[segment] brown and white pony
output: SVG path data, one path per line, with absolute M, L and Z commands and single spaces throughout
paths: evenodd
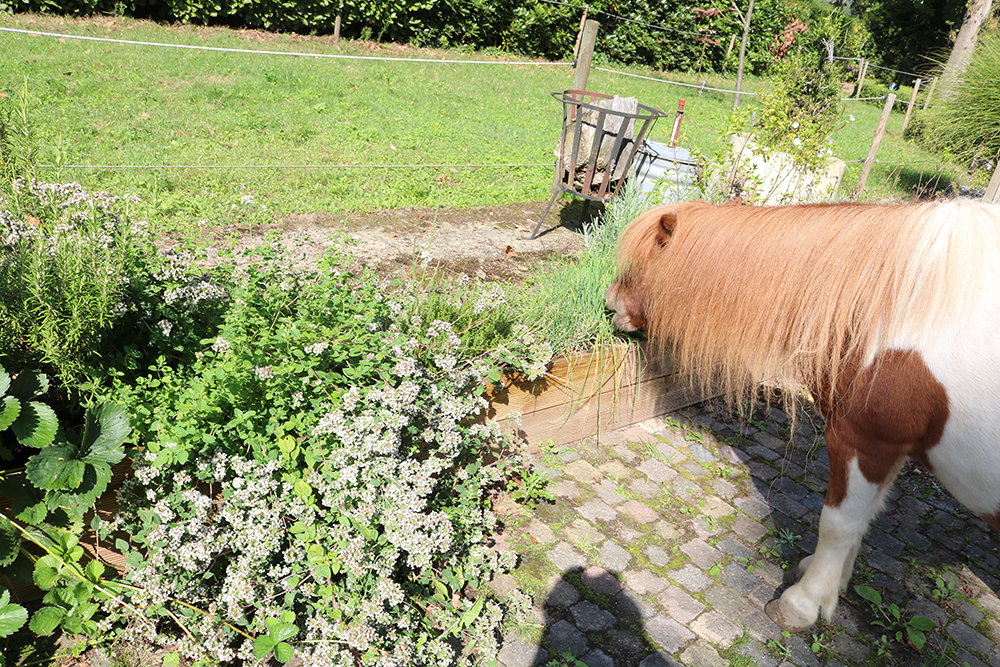
M 784 379 L 808 388 L 825 420 L 830 474 L 815 553 L 799 563 L 800 580 L 765 608 L 771 618 L 785 629 L 798 630 L 813 624 L 820 613 L 831 620 L 841 590 L 847 586 L 862 537 L 904 462 L 911 457 L 930 469 L 955 498 L 1000 530 L 1000 207 L 965 201 L 894 206 L 849 204 L 778 207 L 714 206 L 698 201 L 652 209 L 629 224 L 619 243 L 620 275 L 604 296 L 615 325 L 623 331 L 644 330 L 650 338 L 664 342 L 685 369 L 712 369 L 702 380 L 724 390 L 731 399 L 746 398 L 763 380 Z

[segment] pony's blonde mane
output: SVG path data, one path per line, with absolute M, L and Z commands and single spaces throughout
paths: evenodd
M 875 359 L 879 350 L 908 343 L 916 345 L 940 323 L 974 304 L 975 295 L 1000 263 L 1000 215 L 997 208 L 966 202 L 886 206 L 842 204 L 782 207 L 712 206 L 698 201 L 654 209 L 634 220 L 623 234 L 619 246 L 619 265 L 626 284 L 643 284 L 647 335 L 668 345 L 683 369 L 740 402 L 766 380 L 801 382 L 829 406 L 840 384 Z M 670 234 L 665 240 L 664 222 Z

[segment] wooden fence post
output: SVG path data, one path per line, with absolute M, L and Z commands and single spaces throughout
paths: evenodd
M 932 78 L 931 84 L 926 96 L 925 101 L 922 108 L 925 110 L 927 109 L 930 102 L 938 81 L 938 77 Z
M 859 64 L 859 71 L 857 85 L 857 89 L 856 93 L 855 98 L 860 98 L 862 86 L 863 85 L 867 69 L 867 61 L 862 58 Z
M 597 21 L 591 20 L 587 20 L 585 23 L 581 42 L 579 55 L 577 59 L 573 82 L 573 89 L 578 90 L 586 90 L 597 33 L 600 25 Z
M 986 201 L 992 203 L 996 203 L 1000 202 L 1000 159 L 998 159 L 994 172 L 988 185 L 983 198 Z
M 907 108 L 900 133 L 901 137 L 903 135 L 910 119 L 912 110 L 915 104 L 917 96 L 921 83 L 921 79 L 914 79 L 913 90 L 910 101 Z
M 579 55 L 579 51 L 587 19 L 589 9 L 589 5 L 584 5 L 584 8 L 573 53 L 573 57 L 574 67 Z
M 866 182 L 872 167 L 881 140 L 883 135 L 896 98 L 896 94 L 889 94 L 886 101 L 875 135 L 873 142 L 863 167 L 859 181 L 854 194 L 854 199 L 858 198 L 860 194 L 864 191 Z

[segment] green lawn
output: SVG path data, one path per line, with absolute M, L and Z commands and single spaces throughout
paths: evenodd
M 141 197 L 140 212 L 159 230 L 184 231 L 200 221 L 217 226 L 250 216 L 256 219 L 316 211 L 347 213 L 416 206 L 469 207 L 548 199 L 551 163 L 562 111 L 549 93 L 571 87 L 573 72 L 565 62 L 537 65 L 453 64 L 301 57 L 169 48 L 0 32 L 0 93 L 9 107 L 26 90 L 40 163 L 64 165 L 47 177 Z M 0 16 L 0 27 L 128 40 L 236 49 L 417 59 L 498 60 L 481 54 L 345 41 L 336 47 L 330 39 L 186 26 L 164 26 L 112 17 L 79 20 L 20 14 Z M 733 95 L 593 70 L 587 88 L 601 92 L 633 96 L 670 114 L 656 126 L 651 139 L 666 141 L 679 98 L 687 101 L 682 143 L 710 157 L 722 148 Z M 894 116 L 869 183 L 869 197 L 908 197 L 916 182 L 957 178 L 957 170 L 898 137 L 902 112 Z M 843 127 L 834 136 L 834 150 L 850 163 L 841 196 L 852 192 L 880 113 L 874 104 L 846 102 Z M 641 76 L 667 77 L 685 83 L 732 89 L 732 81 L 718 77 L 624 70 Z M 755 91 L 767 83 L 750 79 L 745 89 Z

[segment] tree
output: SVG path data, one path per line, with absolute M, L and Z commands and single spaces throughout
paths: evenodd
M 991 11 L 991 0 L 970 0 L 962 25 L 943 70 L 939 83 L 940 90 L 945 94 L 949 95 L 953 94 L 960 79 L 969 65 L 977 42 L 980 28 Z

